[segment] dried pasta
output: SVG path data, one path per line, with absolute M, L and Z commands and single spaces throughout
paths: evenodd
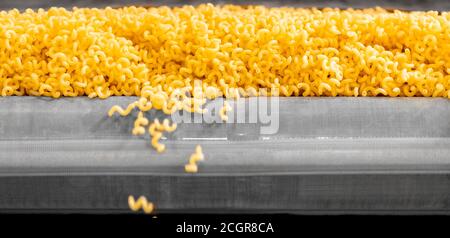
M 202 151 L 202 149 L 200 145 L 197 145 L 194 154 L 192 154 L 189 160 L 188 164 L 185 165 L 185 171 L 189 173 L 197 173 L 198 171 L 197 161 L 203 161 L 204 159 L 204 155 Z
M 142 209 L 145 212 L 143 213 L 149 214 L 153 212 L 154 208 L 154 204 L 148 201 L 145 196 L 140 196 L 136 201 L 135 199 L 131 194 L 128 198 L 128 203 L 129 207 L 131 210 L 136 212 Z
M 167 7 L 134 7 L 94 9 L 86 8 L 74 8 L 70 10 L 58 8 L 19 11 L 0 11 L 0 91 L 2 96 L 21 95 L 45 96 L 53 98 L 83 96 L 105 98 L 112 96 L 141 96 L 137 104 L 132 104 L 125 110 L 119 107 L 113 107 L 109 114 L 116 112 L 125 115 L 136 106 L 142 111 L 157 109 L 169 114 L 181 109 L 200 113 L 201 97 L 212 99 L 218 97 L 237 98 L 241 96 L 387 96 L 394 97 L 401 96 L 450 97 L 450 12 L 415 12 L 389 11 L 379 8 L 357 10 L 284 8 L 269 8 L 261 6 L 242 7 L 233 5 L 217 6 L 204 4 L 199 6 Z M 197 100 L 188 97 L 173 101 L 171 94 L 178 90 L 184 90 Z M 196 97 L 194 81 L 200 81 L 200 87 L 205 95 Z
M 108 116 L 111 117 L 112 117 L 115 112 L 117 112 L 122 116 L 126 116 L 131 113 L 132 110 L 137 106 L 137 102 L 132 102 L 134 103 L 129 104 L 125 110 L 120 107 L 121 106 L 116 105 L 111 108 L 108 113 Z
M 149 126 L 149 133 L 151 137 L 151 145 L 160 153 L 164 151 L 165 149 L 165 145 L 160 143 L 159 142 L 163 134 L 164 128 L 164 126 L 160 123 L 158 119 L 155 119 L 153 123 Z
M 143 116 L 143 112 L 141 110 L 138 114 L 138 116 L 134 123 L 134 127 L 132 133 L 134 135 L 141 135 L 145 134 L 145 130 L 144 126 L 147 126 L 149 122 L 148 119 Z
M 162 124 L 158 121 L 157 117 L 151 125 L 150 125 L 148 130 L 151 137 L 152 137 L 151 142 L 152 146 L 159 152 L 163 152 L 165 149 L 165 145 L 160 143 L 159 142 L 159 141 L 163 134 L 163 132 L 170 132 L 168 133 L 175 131 L 177 127 L 177 123 L 172 123 L 172 125 L 170 125 L 170 123 L 168 119 L 164 119 Z

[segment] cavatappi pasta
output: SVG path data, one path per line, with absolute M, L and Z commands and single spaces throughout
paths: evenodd
M 138 116 L 134 123 L 134 127 L 132 131 L 132 134 L 135 135 L 141 135 L 145 134 L 145 127 L 143 126 L 147 126 L 149 122 L 147 118 L 145 118 L 142 111 L 141 110 L 138 114 Z
M 131 210 L 136 212 L 142 209 L 143 212 L 144 210 L 144 213 L 149 214 L 154 210 L 154 204 L 148 201 L 145 196 L 140 196 L 136 201 L 134 197 L 130 195 L 128 198 L 128 203 L 129 207 Z
M 199 79 L 208 99 L 223 96 L 231 98 L 260 95 L 259 89 L 266 89 L 269 96 L 274 88 L 283 96 L 407 96 L 450 97 L 450 14 L 446 12 L 389 12 L 382 9 L 349 10 L 326 9 L 268 8 L 260 6 L 243 7 L 228 5 L 220 7 L 208 4 L 195 7 L 135 7 L 95 9 L 75 8 L 71 11 L 61 8 L 19 11 L 0 11 L 0 91 L 2 96 L 19 95 L 47 96 L 57 98 L 63 96 L 84 96 L 104 98 L 115 95 L 144 96 L 137 105 L 143 111 L 155 108 L 170 113 L 179 108 L 195 112 L 201 110 L 197 105 L 202 99 L 182 101 L 171 98 L 171 94 L 183 95 L 183 90 L 195 96 L 193 91 L 194 81 Z M 124 115 L 130 110 L 116 110 Z
M 170 125 L 170 123 L 168 119 L 164 119 L 162 124 L 161 124 L 157 118 L 156 118 L 153 123 L 149 126 L 148 130 L 151 137 L 151 143 L 154 148 L 159 152 L 163 152 L 165 149 L 165 145 L 160 143 L 159 142 L 163 134 L 163 132 L 170 132 L 168 133 L 175 131 L 177 127 L 177 123 L 172 123 L 172 125 Z M 135 126 L 133 130 L 133 131 L 138 130 L 140 130 L 141 127 L 135 122 Z M 139 115 L 136 120 L 137 122 L 139 119 Z M 139 112 L 140 115 L 143 112 Z
M 108 115 L 110 118 L 116 112 L 120 114 L 122 116 L 126 116 L 131 113 L 132 110 L 136 107 L 137 103 L 136 102 L 132 102 L 134 103 L 129 104 L 126 109 L 124 109 L 117 105 L 114 106 L 109 110 Z
M 163 134 L 164 128 L 157 118 L 155 119 L 153 123 L 150 125 L 148 130 L 151 137 L 151 144 L 157 151 L 161 153 L 162 152 L 165 150 L 165 145 L 160 143 L 159 142 Z
M 204 159 L 204 155 L 202 151 L 202 149 L 200 145 L 197 145 L 195 151 L 191 156 L 188 163 L 185 166 L 185 171 L 189 173 L 197 173 L 198 171 L 197 161 L 203 161 Z

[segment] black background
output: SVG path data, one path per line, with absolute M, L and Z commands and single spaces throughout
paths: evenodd
M 15 237 L 20 234 L 41 235 L 49 235 L 61 237 L 69 235 L 76 235 L 82 237 L 94 235 L 111 235 L 123 237 L 139 236 L 144 237 L 151 237 L 157 234 L 167 236 L 177 235 L 182 236 L 188 236 L 205 237 L 204 235 L 198 233 L 194 234 L 176 233 L 176 225 L 185 222 L 192 224 L 211 224 L 219 222 L 271 222 L 276 233 L 228 233 L 210 232 L 206 237 L 228 236 L 260 236 L 293 237 L 314 237 L 327 235 L 334 237 L 339 235 L 365 237 L 372 236 L 388 237 L 395 235 L 401 237 L 408 235 L 431 237 L 448 236 L 449 232 L 450 217 L 440 216 L 299 216 L 283 214 L 266 215 L 250 214 L 221 215 L 203 214 L 188 215 L 182 214 L 158 215 L 156 219 L 149 215 L 54 215 L 16 215 L 0 215 L 0 226 L 2 233 L 11 232 L 16 235 L 9 237 Z

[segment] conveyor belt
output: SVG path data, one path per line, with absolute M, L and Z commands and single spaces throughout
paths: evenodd
M 115 104 L 125 106 L 135 98 L 115 97 L 104 100 L 81 98 L 65 98 L 57 99 L 29 97 L 9 97 L 0 99 L 0 211 L 17 212 L 28 211 L 127 212 L 127 195 L 145 195 L 155 203 L 159 212 L 278 212 L 303 213 L 450 213 L 450 101 L 446 99 L 414 98 L 280 98 L 279 129 L 275 135 L 260 135 L 261 123 L 179 124 L 179 128 L 162 141 L 167 145 L 166 153 L 158 154 L 150 147 L 148 136 L 134 137 L 130 133 L 135 115 L 127 117 L 107 116 L 108 109 Z M 200 164 L 198 174 L 185 174 L 183 167 L 197 144 L 202 145 L 206 160 Z M 235 108 L 248 103 L 247 98 L 231 104 Z M 163 114 L 152 112 L 147 116 L 163 118 Z

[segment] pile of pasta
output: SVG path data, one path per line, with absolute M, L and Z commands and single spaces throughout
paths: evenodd
M 144 96 L 156 107 L 170 112 L 169 98 L 171 93 L 178 89 L 192 93 L 194 80 L 201 80 L 203 90 L 213 97 L 259 96 L 261 87 L 271 96 L 273 91 L 282 96 L 419 96 L 450 97 L 450 14 L 446 12 L 390 12 L 379 8 L 360 10 L 273 8 L 258 6 L 243 7 L 230 5 L 219 6 L 207 5 L 176 7 L 129 7 L 114 9 L 75 8 L 71 11 L 61 8 L 19 11 L 15 10 L 0 12 L 0 88 L 1 96 L 22 95 L 47 96 L 57 98 L 63 96 L 84 96 L 106 98 L 110 96 Z M 146 91 L 152 91 L 155 99 L 147 97 Z

